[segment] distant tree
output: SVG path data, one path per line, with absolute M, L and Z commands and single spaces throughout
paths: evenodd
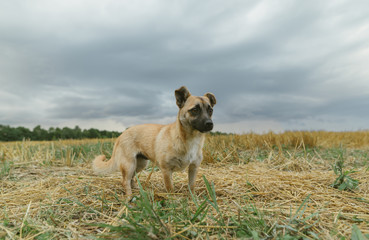
M 54 127 L 50 127 L 48 130 L 48 135 L 47 140 L 57 140 L 53 138 L 55 137 L 54 136 L 56 132 L 56 129 Z
M 64 127 L 62 130 L 62 134 L 61 138 L 64 139 L 73 139 L 74 135 L 73 129 L 72 129 L 68 127 Z
M 41 141 L 42 140 L 46 140 L 48 137 L 48 132 L 44 129 L 42 129 L 40 125 L 37 125 L 33 130 L 31 139 L 33 140 L 37 140 Z
M 77 125 L 78 126 L 75 126 L 74 130 L 74 134 L 73 138 L 76 139 L 82 139 L 82 132 L 81 128 Z
M 70 139 L 95 138 L 107 138 L 118 137 L 121 133 L 116 131 L 112 131 L 100 130 L 92 128 L 87 130 L 82 130 L 78 125 L 73 128 L 65 127 L 61 129 L 57 127 L 57 128 L 50 127 L 48 130 L 42 129 L 40 125 L 34 127 L 32 131 L 27 128 L 23 127 L 18 127 L 14 128 L 9 126 L 4 125 L 0 125 L 0 141 L 20 141 L 24 139 L 37 140 L 47 140 Z
M 98 129 L 91 128 L 91 129 L 84 131 L 84 136 L 87 138 L 100 138 L 100 133 Z
M 55 130 L 55 132 L 53 136 L 53 140 L 63 139 L 62 138 L 62 131 L 58 126 Z
M 218 131 L 214 132 L 210 132 L 210 133 L 212 136 L 223 135 L 230 135 L 230 134 Z
M 19 141 L 25 139 L 31 139 L 32 135 L 32 133 L 28 128 L 22 127 L 17 127 L 15 130 L 17 134 L 17 140 Z
M 10 126 L 7 126 L 1 125 L 0 129 L 1 129 L 0 139 L 3 141 L 15 141 L 17 138 L 15 131 L 14 132 Z

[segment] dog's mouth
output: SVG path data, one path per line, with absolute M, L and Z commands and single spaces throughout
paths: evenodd
M 196 119 L 189 122 L 189 123 L 192 128 L 202 133 L 206 133 L 211 131 L 212 130 L 213 130 L 214 125 L 212 120 L 210 119 L 202 120 Z
M 213 125 L 214 126 L 212 121 L 210 120 L 206 121 L 204 124 L 203 123 L 201 127 L 197 128 L 196 129 L 202 133 L 206 133 L 211 131 L 213 129 Z

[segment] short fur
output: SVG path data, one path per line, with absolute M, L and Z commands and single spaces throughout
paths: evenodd
M 211 93 L 207 93 L 203 96 L 192 96 L 189 92 L 187 88 L 183 86 L 175 91 L 176 102 L 179 109 L 178 115 L 175 122 L 167 125 L 151 124 L 138 125 L 129 128 L 120 135 L 115 143 L 111 159 L 108 162 L 104 155 L 97 156 L 93 162 L 93 169 L 95 173 L 104 174 L 120 170 L 122 175 L 122 184 L 126 194 L 131 196 L 132 192 L 131 187 L 135 186 L 134 177 L 136 173 L 142 170 L 147 166 L 148 160 L 156 162 L 160 168 L 162 172 L 166 189 L 169 193 L 173 191 L 172 173 L 175 171 L 182 171 L 188 167 L 188 175 L 190 190 L 194 190 L 196 175 L 202 159 L 202 149 L 205 139 L 205 133 L 211 131 L 213 127 L 213 123 L 211 119 L 212 113 L 212 109 L 216 102 L 215 96 Z

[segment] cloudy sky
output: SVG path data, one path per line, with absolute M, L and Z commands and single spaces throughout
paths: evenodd
M 0 0 L 0 124 L 33 128 L 36 124 L 46 128 L 50 126 L 92 128 L 123 131 L 128 126 L 141 123 L 169 123 L 174 120 L 177 112 L 173 90 L 185 84 L 194 95 L 202 95 L 207 92 L 215 93 L 218 103 L 214 110 L 215 130 L 240 133 L 252 131 L 257 132 L 293 130 L 332 130 L 336 131 L 369 129 L 369 0 L 343 1 L 287 1 L 206 0 L 172 1 L 138 0 L 134 1 L 68 0 Z

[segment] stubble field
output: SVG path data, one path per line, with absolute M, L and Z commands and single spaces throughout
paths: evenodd
M 91 161 L 96 155 L 103 154 L 110 157 L 115 139 L 73 140 L 42 142 L 29 141 L 0 143 L 0 239 L 243 239 L 366 239 L 369 235 L 369 131 L 335 133 L 331 132 L 288 132 L 280 134 L 209 135 L 203 150 L 204 160 L 198 175 L 195 194 L 188 191 L 186 172 L 174 174 L 175 193 L 169 194 L 165 192 L 160 170 L 153 164 L 137 176 L 140 186 L 129 199 L 124 197 L 119 172 L 105 177 L 94 175 L 90 169 Z

